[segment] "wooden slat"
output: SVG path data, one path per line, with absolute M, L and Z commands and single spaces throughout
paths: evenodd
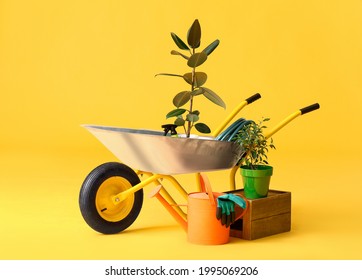
M 231 227 L 230 232 L 230 236 L 244 239 L 251 240 L 279 233 L 290 231 L 291 227 L 291 192 L 286 192 L 274 190 L 270 190 L 267 197 L 265 198 L 249 200 L 250 206 L 247 212 L 242 219 L 235 222 Z M 236 190 L 231 193 L 239 193 L 243 194 L 243 190 Z
M 249 201 L 251 206 L 250 217 L 251 220 L 255 220 L 270 216 L 278 215 L 284 213 L 291 211 L 291 193 L 288 192 L 275 194 L 271 192 L 271 193 L 267 198 L 251 200 Z

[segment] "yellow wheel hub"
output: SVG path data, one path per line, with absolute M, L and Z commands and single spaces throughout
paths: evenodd
M 115 195 L 132 187 L 131 183 L 126 179 L 122 177 L 118 177 L 114 176 L 104 181 L 99 188 L 96 195 L 96 207 L 99 214 L 104 220 L 111 222 L 117 222 L 125 218 L 129 214 L 132 209 L 134 202 L 134 195 L 130 195 L 124 200 L 120 203 L 116 205 L 113 203 L 112 198 Z

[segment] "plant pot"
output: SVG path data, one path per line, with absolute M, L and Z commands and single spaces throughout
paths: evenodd
M 270 179 L 273 173 L 273 166 L 258 165 L 255 169 L 251 169 L 245 166 L 242 166 L 240 171 L 243 179 L 245 197 L 249 199 L 253 199 L 267 197 L 269 189 Z

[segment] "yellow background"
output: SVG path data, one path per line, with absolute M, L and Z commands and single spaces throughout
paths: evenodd
M 362 0 L 248 1 L 160 1 L 81 0 L 44 1 L 0 0 L 0 132 L 0 259 L 362 259 L 361 165 L 362 37 Z M 271 117 L 270 126 L 302 107 L 319 102 L 322 109 L 297 119 L 274 136 L 277 149 L 270 154 L 270 162 L 276 168 L 271 187 L 292 192 L 292 232 L 252 241 L 233 239 L 225 246 L 198 246 L 187 243 L 185 234 L 158 202 L 147 197 L 151 187 L 146 187 L 144 205 L 138 220 L 126 231 L 117 235 L 108 236 L 97 234 L 85 224 L 78 209 L 78 192 L 85 177 L 96 165 L 117 159 L 80 125 L 90 123 L 135 128 L 159 129 L 172 105 L 173 94 L 185 89 L 183 80 L 169 77 L 153 77 L 158 72 L 184 73 L 189 70 L 182 59 L 168 54 L 175 47 L 169 32 L 174 32 L 184 39 L 189 27 L 196 17 L 201 22 L 203 47 L 217 38 L 222 42 L 202 68 L 209 76 L 207 86 L 219 94 L 227 104 L 226 111 L 207 101 L 197 105 L 204 121 L 214 129 L 240 101 L 257 92 L 262 93 L 262 99 L 244 109 L 240 116 L 256 120 L 264 116 Z M 215 190 L 227 190 L 228 170 L 208 174 Z M 195 190 L 192 175 L 177 177 L 187 190 Z

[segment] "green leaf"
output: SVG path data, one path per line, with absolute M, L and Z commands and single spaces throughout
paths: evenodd
M 226 106 L 224 102 L 216 93 L 211 90 L 207 88 L 203 87 L 204 91 L 203 95 L 211 101 L 217 105 L 223 107 L 225 110 L 226 108 Z
M 174 122 L 175 125 L 179 126 L 183 126 L 185 124 L 185 120 L 181 117 L 179 115 L 179 118 L 178 116 Z
M 198 116 L 200 115 L 200 111 L 196 110 L 191 113 L 194 114 Z
M 195 72 L 195 82 L 194 86 L 197 87 L 201 87 L 207 80 L 207 74 L 203 72 Z M 203 91 L 204 93 L 204 89 L 202 89 Z
M 250 163 L 251 167 L 255 168 L 254 166 L 258 164 L 268 164 L 268 155 L 270 148 L 274 147 L 272 137 L 269 142 L 265 137 L 262 132 L 262 128 L 265 127 L 264 122 L 269 120 L 268 118 L 264 118 L 257 123 L 253 122 L 250 123 L 247 128 L 248 130 L 244 132 L 244 128 L 238 131 L 236 137 L 238 143 L 243 146 L 245 151 L 247 151 L 247 155 L 242 159 L 243 163 Z M 245 133 L 248 134 L 248 137 L 245 137 Z
M 199 120 L 199 116 L 195 114 L 191 114 L 193 113 L 189 114 L 186 116 L 186 120 L 192 122 L 197 122 Z
M 201 53 L 196 53 L 191 56 L 188 60 L 187 65 L 190 67 L 194 68 L 199 66 L 203 64 L 207 59 L 207 54 L 203 52 L 199 52 Z
M 175 33 L 171 32 L 171 36 L 173 40 L 178 47 L 183 50 L 190 50 L 188 46 L 178 37 Z
M 202 123 L 198 123 L 194 125 L 196 126 L 195 127 L 197 130 L 198 131 L 202 133 L 210 133 L 211 131 L 210 129 L 206 124 Z
M 207 80 L 207 74 L 203 72 L 195 72 L 194 83 L 193 87 L 199 87 L 203 85 Z M 183 78 L 188 84 L 192 85 L 192 73 L 190 72 L 185 74 L 184 74 Z
M 175 96 L 173 100 L 173 104 L 178 108 L 184 105 L 190 100 L 191 96 L 191 92 L 189 91 L 182 91 Z
M 218 39 L 216 40 L 206 47 L 203 51 L 205 53 L 208 55 L 209 55 L 215 50 L 218 45 L 219 45 L 220 41 Z
M 177 51 L 173 50 L 171 52 L 172 55 L 177 55 L 181 56 L 187 60 L 189 59 L 189 57 Z
M 205 89 L 199 88 L 194 90 L 191 92 L 192 97 L 193 96 L 195 96 L 203 94 L 204 90 Z
M 186 109 L 181 109 L 177 108 L 179 109 L 175 109 L 169 112 L 166 116 L 166 118 L 175 117 L 179 116 L 186 112 Z
M 187 73 L 183 75 L 184 80 L 189 84 L 192 85 L 192 73 Z
M 155 75 L 155 77 L 160 75 L 165 76 L 169 76 L 180 77 L 184 77 L 184 76 L 177 74 L 163 73 L 159 73 Z
M 192 48 L 197 48 L 200 46 L 201 34 L 201 27 L 198 20 L 196 19 L 193 23 L 189 30 L 187 35 L 188 45 Z

